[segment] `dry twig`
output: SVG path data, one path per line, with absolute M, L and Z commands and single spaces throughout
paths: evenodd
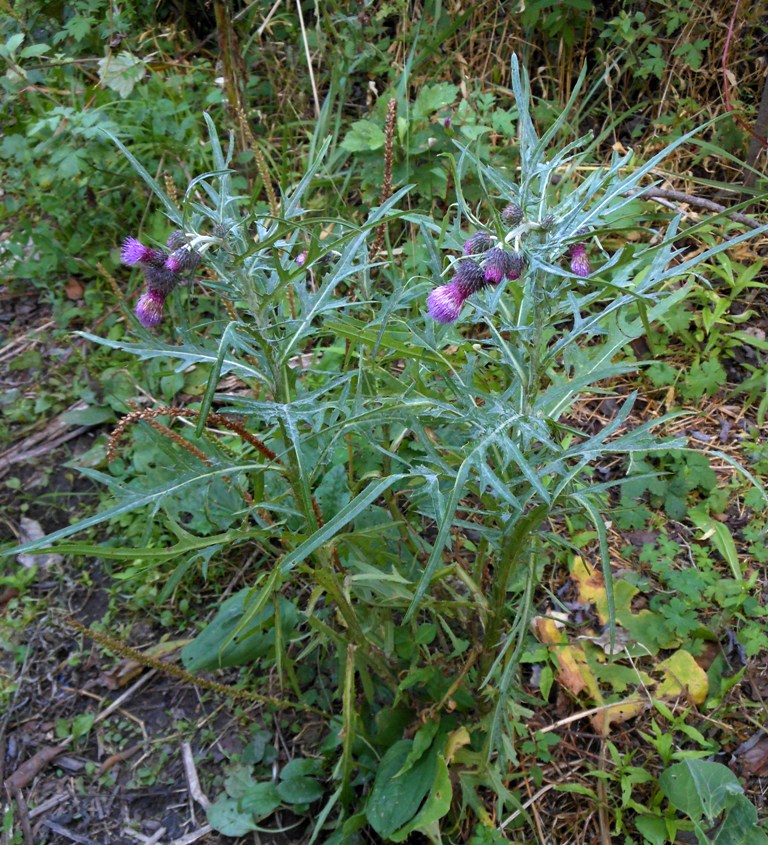
M 187 742 L 182 742 L 181 746 L 183 765 L 190 795 L 206 812 L 211 805 L 210 799 L 203 793 L 200 785 L 195 763 L 190 744 Z
M 684 203 L 696 207 L 720 213 L 728 211 L 727 207 L 716 202 L 690 194 L 678 191 L 653 187 L 636 191 L 635 195 L 641 199 L 661 199 Z M 738 212 L 728 213 L 728 218 L 754 229 L 759 228 L 762 224 L 753 218 Z

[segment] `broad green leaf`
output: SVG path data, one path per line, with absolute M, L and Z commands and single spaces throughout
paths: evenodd
M 7 58 L 13 56 L 24 41 L 25 37 L 25 33 L 17 33 L 10 36 L 4 44 L 0 46 L 0 55 Z
M 294 758 L 285 765 L 280 771 L 280 780 L 289 780 L 295 778 L 319 775 L 322 770 L 324 762 L 320 759 L 310 758 Z
M 635 824 L 638 830 L 643 836 L 646 842 L 650 845 L 665 845 L 668 841 L 666 821 L 662 818 L 657 816 L 638 816 L 635 820 Z
M 248 613 L 249 600 L 253 594 L 252 588 L 245 588 L 223 603 L 213 619 L 193 641 L 183 648 L 181 654 L 184 665 L 192 673 L 231 666 L 248 664 L 268 654 L 275 646 L 274 618 L 274 605 L 270 602 L 252 618 L 248 619 L 247 630 L 238 634 L 238 630 Z M 298 621 L 298 613 L 292 602 L 280 595 L 278 602 L 282 634 L 284 638 L 290 637 Z
M 712 823 L 727 805 L 733 802 L 733 797 L 743 794 L 743 789 L 736 776 L 732 771 L 722 764 L 698 759 L 687 759 L 669 767 L 659 778 L 659 785 L 672 805 L 695 821 L 699 820 L 704 816 Z
M 399 777 L 394 776 L 403 766 L 412 748 L 412 740 L 401 740 L 390 747 L 380 762 L 372 791 L 367 801 L 366 812 L 371 828 L 385 840 L 413 819 L 425 797 L 432 788 L 436 764 L 436 756 L 431 754 L 425 756 L 413 767 Z
M 74 410 L 63 413 L 59 418 L 70 425 L 97 425 L 107 421 L 111 421 L 115 419 L 115 415 L 113 410 L 109 408 L 95 406 L 91 406 L 80 410 Z
M 90 713 L 85 713 L 76 717 L 73 722 L 72 734 L 75 739 L 87 735 L 91 729 L 95 720 L 95 715 Z
M 431 115 L 435 112 L 452 104 L 458 96 L 459 92 L 458 86 L 448 83 L 425 84 L 420 90 L 412 109 L 412 116 L 414 120 L 420 120 Z
M 360 120 L 353 123 L 350 129 L 341 143 L 341 147 L 351 152 L 364 152 L 373 151 L 382 148 L 386 142 L 386 137 L 382 129 L 374 122 L 367 120 Z
M 395 842 L 405 842 L 413 831 L 421 831 L 433 842 L 440 842 L 439 828 L 436 823 L 449 812 L 452 800 L 452 787 L 448 767 L 442 754 L 438 753 L 436 757 L 436 768 L 430 793 L 422 808 L 414 819 L 400 830 L 390 835 L 390 839 Z
M 217 831 L 226 836 L 239 837 L 257 829 L 258 825 L 255 823 L 253 815 L 250 811 L 242 809 L 239 801 L 222 795 L 207 809 L 207 817 L 209 824 Z
M 420 727 L 414 737 L 411 749 L 401 769 L 397 772 L 396 777 L 402 775 L 414 765 L 427 751 L 432 744 L 433 740 L 439 729 L 440 725 L 439 720 L 433 720 Z
M 269 781 L 260 783 L 255 783 L 246 790 L 240 798 L 240 808 L 245 813 L 250 813 L 251 817 L 257 822 L 272 814 L 281 804 L 281 798 L 275 785 Z
M 98 61 L 99 77 L 102 84 L 118 93 L 122 99 L 128 97 L 138 83 L 143 79 L 147 72 L 144 63 L 141 59 L 127 51 L 122 51 L 117 56 L 108 55 Z
M 714 845 L 766 845 L 768 841 L 768 836 L 763 828 L 759 826 L 757 809 L 745 795 L 736 795 L 722 823 L 718 828 L 712 839 L 706 838 L 702 845 L 709 845 L 710 841 Z
M 322 797 L 325 791 L 324 787 L 315 778 L 300 776 L 296 776 L 281 781 L 276 785 L 277 792 L 280 797 L 285 803 L 294 804 L 305 804 L 310 803 Z

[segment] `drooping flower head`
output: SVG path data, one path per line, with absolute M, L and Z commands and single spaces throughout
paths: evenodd
M 516 252 L 506 253 L 506 267 L 505 274 L 507 279 L 511 280 L 515 280 L 519 278 L 526 264 L 526 259 L 523 253 Z
M 173 251 L 177 250 L 186 245 L 187 241 L 186 237 L 183 231 L 179 230 L 174 230 L 168 238 L 166 242 L 167 246 Z
M 521 253 L 507 252 L 500 248 L 493 248 L 485 255 L 482 266 L 486 283 L 497 284 L 504 279 L 515 280 L 519 278 L 525 264 L 525 258 Z
M 196 269 L 200 262 L 201 258 L 200 254 L 186 244 L 173 251 L 164 263 L 164 267 L 174 273 L 187 274 L 192 272 Z
M 129 266 L 133 266 L 137 264 L 145 266 L 158 266 L 162 265 L 166 258 L 166 254 L 163 250 L 155 249 L 146 246 L 136 239 L 137 238 L 129 237 L 124 240 L 121 250 L 121 262 Z
M 166 267 L 147 266 L 144 270 L 145 279 L 148 291 L 160 293 L 165 297 L 184 280 L 179 275 Z
M 201 255 L 187 243 L 187 238 L 183 231 L 177 229 L 167 238 L 167 245 L 172 251 L 169 255 L 165 250 L 147 247 L 134 237 L 127 237 L 121 247 L 121 261 L 129 266 L 140 265 L 144 273 L 146 290 L 137 302 L 136 315 L 143 326 L 150 328 L 157 326 L 162 320 L 164 303 L 169 294 L 180 284 L 185 282 L 184 276 L 193 272 L 201 262 Z
M 459 289 L 455 282 L 437 287 L 429 294 L 427 301 L 428 313 L 432 318 L 441 323 L 449 323 L 455 321 L 459 316 L 463 304 L 466 298 Z
M 162 322 L 164 302 L 167 296 L 160 291 L 148 289 L 140 298 L 137 303 L 135 311 L 137 318 L 142 325 L 147 328 L 154 328 Z
M 487 283 L 496 284 L 500 283 L 507 274 L 508 260 L 508 254 L 501 248 L 495 247 L 488 251 L 484 257 L 483 266 L 484 279 Z
M 464 244 L 463 251 L 466 256 L 481 254 L 491 249 L 495 241 L 493 237 L 486 232 L 480 231 L 470 237 Z
M 570 269 L 576 275 L 582 277 L 586 277 L 590 275 L 591 271 L 591 267 L 584 243 L 577 243 L 572 245 L 568 249 L 570 260 Z
M 483 270 L 475 261 L 468 259 L 460 259 L 454 266 L 455 271 L 452 282 L 460 292 L 464 299 L 480 290 L 488 284 L 485 278 Z

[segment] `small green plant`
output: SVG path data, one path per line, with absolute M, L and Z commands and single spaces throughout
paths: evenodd
M 687 759 L 669 767 L 661 776 L 659 781 L 660 787 L 671 806 L 690 819 L 699 845 L 714 843 L 741 845 L 764 845 L 768 842 L 768 836 L 758 825 L 757 810 L 744 794 L 743 788 L 734 774 L 723 764 L 699 759 Z M 650 840 L 655 845 L 667 842 L 666 834 L 682 827 L 668 819 L 667 829 Z

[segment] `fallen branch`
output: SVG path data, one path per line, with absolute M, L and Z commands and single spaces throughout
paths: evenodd
M 634 195 L 641 199 L 659 199 L 685 203 L 692 206 L 720 213 L 729 211 L 727 207 L 716 202 L 679 191 L 652 187 L 635 191 Z M 761 224 L 753 218 L 738 212 L 728 213 L 728 218 L 754 229 L 760 228 Z

